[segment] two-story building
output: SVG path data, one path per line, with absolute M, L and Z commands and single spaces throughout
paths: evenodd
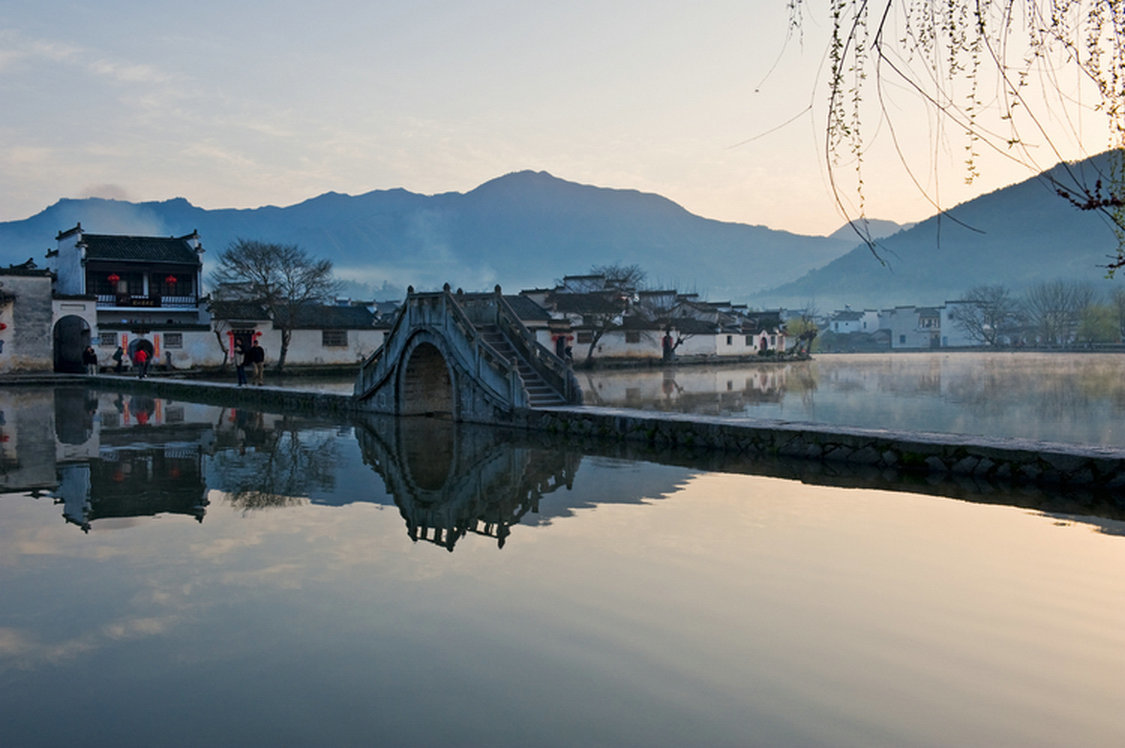
M 883 310 L 879 315 L 879 328 L 890 332 L 891 349 L 928 349 L 941 347 L 941 326 L 942 316 L 940 307 L 899 306 L 892 309 Z
M 142 347 L 155 362 L 177 368 L 187 368 L 206 358 L 214 344 L 209 315 L 201 297 L 203 248 L 197 231 L 182 237 L 130 236 L 86 233 L 80 224 L 57 235 L 57 248 L 47 253 L 48 263 L 56 281 L 54 290 L 57 318 L 55 322 L 56 369 L 67 370 L 80 360 L 84 340 L 93 344 L 101 362 L 108 362 L 118 346 L 130 357 Z

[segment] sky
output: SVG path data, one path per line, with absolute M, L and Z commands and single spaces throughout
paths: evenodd
M 141 201 L 181 198 L 208 209 L 291 205 L 329 191 L 352 194 L 399 187 L 425 194 L 464 192 L 505 173 L 531 168 L 584 184 L 657 193 L 704 217 L 811 234 L 830 234 L 858 209 L 853 195 L 847 217 L 832 200 L 824 150 L 826 14 L 816 12 L 824 2 L 813 0 L 800 39 L 789 34 L 784 0 L 607 0 L 554 3 L 524 0 L 351 0 L 214 2 L 3 0 L 0 17 L 0 221 L 23 220 L 65 197 L 102 197 Z M 1026 168 L 1001 158 L 985 162 L 981 179 L 966 185 L 960 143 L 934 144 L 932 123 L 901 106 L 900 144 L 924 184 L 916 189 L 876 116 L 874 143 L 865 156 L 865 214 L 902 223 L 932 216 L 935 198 L 944 208 L 1031 176 Z M 1072 148 L 1067 159 L 1087 155 Z

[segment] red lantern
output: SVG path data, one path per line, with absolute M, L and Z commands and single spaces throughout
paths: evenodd
M 164 279 L 166 284 L 173 285 L 177 283 L 177 279 L 174 275 L 169 275 Z
M 108 281 L 112 284 L 116 284 L 120 280 L 120 276 L 115 273 L 111 273 L 108 277 Z

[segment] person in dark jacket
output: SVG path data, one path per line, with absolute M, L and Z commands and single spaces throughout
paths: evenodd
M 87 345 L 82 354 L 82 360 L 87 374 L 97 374 L 97 355 L 92 345 Z
M 259 342 L 255 339 L 249 352 L 249 359 L 253 369 L 253 384 L 260 386 L 264 384 L 264 367 L 265 353 Z

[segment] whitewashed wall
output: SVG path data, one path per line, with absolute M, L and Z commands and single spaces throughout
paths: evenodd
M 385 332 L 380 329 L 347 331 L 348 346 L 344 347 L 324 347 L 320 330 L 294 330 L 287 356 L 287 365 L 310 365 L 354 364 L 374 351 L 383 341 Z M 167 332 L 154 332 L 143 335 L 121 332 L 116 333 L 116 342 L 126 348 L 129 342 L 138 338 L 147 339 L 153 344 L 158 365 L 169 365 L 175 369 L 218 367 L 224 363 L 223 351 L 214 333 L 210 331 L 185 331 L 180 333 L 183 343 L 177 347 L 168 345 Z M 271 327 L 258 326 L 256 330 L 262 333 L 259 340 L 266 353 L 266 366 L 276 365 L 281 347 L 281 333 Z M 96 349 L 101 367 L 113 367 L 111 358 L 116 346 L 99 346 Z M 229 345 L 229 337 L 223 332 L 223 345 Z

